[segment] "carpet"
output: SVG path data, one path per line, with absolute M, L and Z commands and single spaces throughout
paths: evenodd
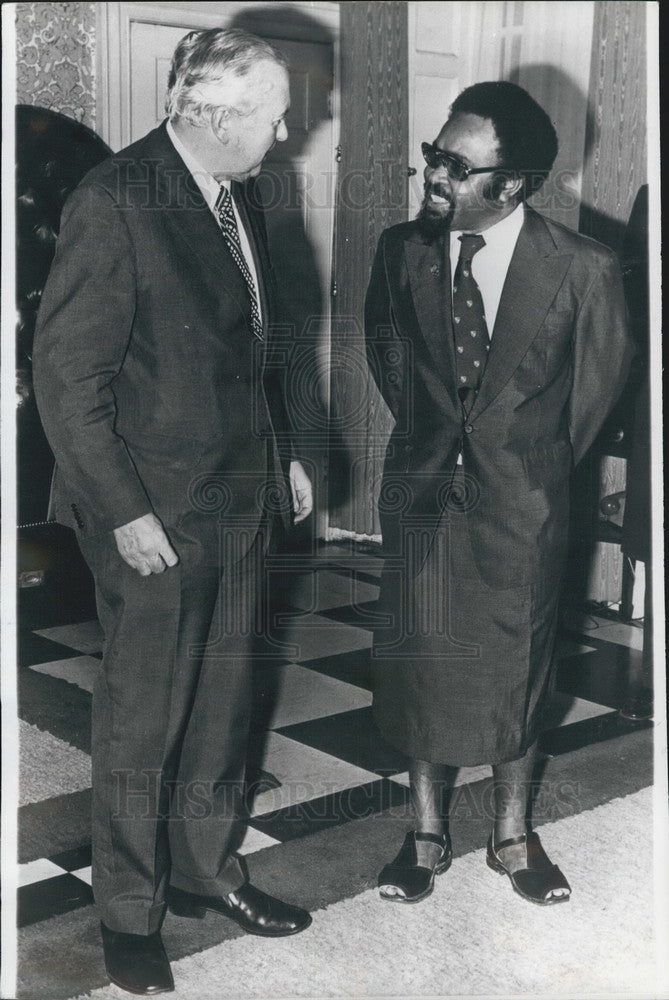
M 58 796 L 85 790 L 91 786 L 91 760 L 89 755 L 52 735 L 19 719 L 19 807 Z
M 240 936 L 173 962 L 177 1000 L 219 1000 L 223 998 L 316 997 L 621 997 L 661 997 L 667 995 L 668 980 L 659 981 L 656 948 L 664 939 L 654 921 L 654 891 L 666 899 L 666 885 L 655 878 L 650 840 L 653 823 L 652 789 L 648 788 L 541 827 L 542 840 L 550 856 L 561 864 L 574 890 L 570 903 L 543 908 L 530 905 L 512 892 L 509 882 L 487 869 L 482 849 L 456 858 L 450 872 L 437 880 L 434 894 L 415 908 L 382 903 L 373 888 L 314 913 L 313 927 L 297 937 L 276 941 Z M 118 1000 L 126 994 L 111 985 L 84 995 L 100 1000 Z M 163 934 L 169 954 L 171 937 L 168 917 Z M 209 914 L 205 924 L 220 923 L 225 919 Z

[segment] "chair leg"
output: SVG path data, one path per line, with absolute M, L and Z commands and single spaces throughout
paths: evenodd
M 648 562 L 645 567 L 643 650 L 641 656 L 632 655 L 627 678 L 627 690 L 624 704 L 619 713 L 623 718 L 633 721 L 645 721 L 653 718 L 653 652 L 652 587 L 651 568 Z
M 620 609 L 619 614 L 621 619 L 625 621 L 631 621 L 633 613 L 633 601 L 634 573 L 635 561 L 631 559 L 623 553 L 622 558 L 623 558 L 622 579 Z

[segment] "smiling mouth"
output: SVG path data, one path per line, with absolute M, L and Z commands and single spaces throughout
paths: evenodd
M 446 206 L 450 207 L 452 204 L 452 199 L 448 190 L 438 184 L 426 187 L 425 193 L 426 201 L 430 204 L 436 206 Z

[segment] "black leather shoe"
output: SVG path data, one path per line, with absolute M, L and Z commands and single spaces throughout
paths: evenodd
M 231 918 L 248 933 L 269 937 L 277 937 L 295 934 L 305 929 L 313 922 L 308 912 L 299 907 L 284 902 L 264 893 L 250 884 L 246 884 L 226 897 L 213 897 L 197 895 L 174 888 L 170 889 L 169 908 L 175 915 L 187 917 L 202 918 L 210 910 Z
M 165 952 L 159 931 L 147 936 L 112 931 L 101 923 L 101 927 L 105 964 L 108 976 L 112 983 L 129 992 L 140 995 L 151 995 L 174 991 L 174 983 L 168 958 Z

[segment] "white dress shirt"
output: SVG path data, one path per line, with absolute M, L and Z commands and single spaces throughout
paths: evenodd
M 173 128 L 172 123 L 167 121 L 167 133 L 176 150 L 194 179 L 207 205 L 218 222 L 216 203 L 220 192 L 221 182 L 230 192 L 230 181 L 219 182 L 207 171 L 201 166 L 181 141 Z M 253 281 L 260 317 L 262 322 L 261 304 L 257 274 L 252 250 L 249 238 L 238 211 L 234 198 L 231 194 L 231 201 L 240 238 L 241 248 Z
M 524 219 L 523 203 L 520 203 L 509 215 L 480 234 L 485 241 L 485 246 L 477 252 L 472 261 L 472 274 L 478 285 L 481 293 L 489 336 L 492 338 L 496 318 L 503 288 L 511 260 Z M 461 244 L 458 237 L 462 235 L 462 231 L 451 231 L 450 242 L 451 282 L 455 273 L 460 252 Z

